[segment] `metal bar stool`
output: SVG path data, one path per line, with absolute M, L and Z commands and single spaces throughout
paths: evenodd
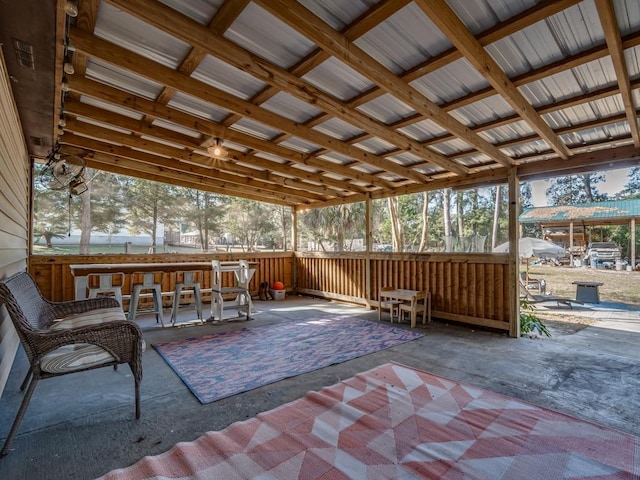
M 134 272 L 132 275 L 132 288 L 128 316 L 129 321 L 133 321 L 137 313 L 139 299 L 142 291 L 151 291 L 154 307 L 153 311 L 156 316 L 156 321 L 161 323 L 164 328 L 161 285 L 164 272 L 160 271 L 154 272 Z
M 174 292 L 171 320 L 172 325 L 175 326 L 177 320 L 178 312 L 180 305 L 181 296 L 185 294 L 189 294 L 193 293 L 194 297 L 193 305 L 195 306 L 199 320 L 204 324 L 204 321 L 202 313 L 202 305 L 200 287 L 201 280 L 203 275 L 203 271 L 177 271 Z
M 112 293 L 122 308 L 123 303 L 122 294 L 122 289 L 125 280 L 125 276 L 123 272 L 112 272 L 110 273 L 91 273 L 87 275 L 88 298 L 95 298 L 100 294 L 108 294 Z

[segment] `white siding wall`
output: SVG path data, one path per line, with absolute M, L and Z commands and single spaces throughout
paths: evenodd
M 28 252 L 29 212 L 29 159 L 20 122 L 12 95 L 11 86 L 2 54 L 0 49 L 0 279 L 26 269 Z M 17 335 L 4 307 L 0 307 L 0 395 L 4 389 L 19 343 Z

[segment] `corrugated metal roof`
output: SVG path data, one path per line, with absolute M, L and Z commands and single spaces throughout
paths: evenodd
M 164 0 L 160 2 L 100 0 L 94 32 L 84 19 L 82 29 L 72 28 L 70 39 L 77 38 L 79 51 L 88 58 L 86 77 L 156 103 L 143 109 L 131 98 L 112 101 L 81 84 L 71 93 L 101 113 L 95 118 L 104 119 L 103 109 L 208 141 L 211 128 L 201 128 L 201 118 L 219 124 L 217 131 L 224 133 L 226 127 L 255 138 L 242 146 L 242 136 L 233 134 L 236 148 L 281 161 L 280 154 L 292 162 L 292 172 L 309 171 L 342 181 L 344 190 L 362 194 L 362 185 L 375 196 L 392 194 L 395 186 L 417 191 L 431 188 L 413 173 L 433 174 L 447 172 L 452 182 L 488 169 L 500 170 L 495 178 L 507 177 L 505 165 L 532 164 L 546 158 L 555 160 L 549 167 L 563 163 L 551 146 L 557 140 L 578 154 L 630 144 L 631 134 L 610 53 L 606 52 L 605 32 L 594 0 L 583 0 L 540 21 L 536 14 L 540 8 L 551 9 L 568 4 L 538 0 L 447 0 L 447 4 L 478 39 L 491 30 L 508 30 L 515 16 L 522 14 L 537 21 L 501 38 L 498 34 L 485 49 L 509 78 L 517 78 L 517 88 L 531 105 L 519 118 L 507 93 L 491 90 L 496 81 L 453 46 L 460 38 L 448 38 L 438 27 L 437 11 L 428 16 L 418 3 L 368 0 L 302 0 L 288 4 L 258 0 L 245 3 L 219 0 Z M 640 79 L 640 40 L 627 35 L 640 31 L 640 2 L 636 0 L 612 0 L 620 34 L 630 46 L 624 51 L 635 109 L 640 107 L 640 94 L 634 83 Z M 526 77 L 596 48 L 604 49 L 600 57 L 528 82 Z M 92 46 L 92 36 L 111 42 L 125 60 L 103 55 L 105 45 Z M 316 138 L 283 118 L 305 125 L 332 138 L 318 146 Z M 541 135 L 535 111 L 557 133 Z M 611 95 L 589 101 L 585 95 L 609 88 Z M 352 108 L 378 123 L 375 129 L 351 113 Z M 191 80 L 166 74 L 166 67 L 185 73 Z M 560 108 L 561 102 L 584 97 L 580 104 Z M 148 59 L 156 63 L 136 73 L 135 67 Z M 441 156 L 419 156 L 421 148 L 428 148 Z M 237 48 L 241 63 L 227 64 Z M 304 82 L 324 92 L 316 99 L 313 87 L 305 91 Z M 165 105 L 190 115 L 173 116 Z M 287 17 L 301 6 L 308 8 L 294 18 Z M 367 54 L 360 59 L 360 49 L 350 47 L 350 40 Z M 275 200 L 282 201 L 281 189 L 273 192 Z M 394 162 L 408 169 L 403 177 Z M 182 27 L 168 29 L 173 18 Z M 465 165 L 473 170 L 458 171 L 456 165 Z M 221 49 L 219 35 L 223 36 L 227 50 Z M 206 98 L 216 98 L 220 105 L 209 104 Z M 381 157 L 368 164 L 371 153 Z M 604 118 L 604 124 L 585 125 Z M 212 87 L 223 92 L 207 95 Z M 352 168 L 354 179 L 343 175 Z M 180 148 L 194 150 L 193 142 Z M 282 154 L 282 148 L 290 148 L 290 155 Z M 302 166 L 309 158 L 314 167 Z M 302 78 L 291 82 L 291 73 Z M 332 27 L 336 32 L 321 32 Z M 347 31 L 349 40 L 340 36 Z M 153 141 L 166 142 L 161 136 Z
M 519 217 L 520 223 L 566 223 L 570 221 L 595 221 L 602 220 L 640 218 L 640 199 L 629 199 L 631 200 L 608 201 L 592 203 L 586 203 L 569 206 L 538 207 L 525 209 Z

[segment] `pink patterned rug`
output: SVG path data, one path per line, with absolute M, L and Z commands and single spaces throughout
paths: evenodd
M 128 468 L 112 471 L 102 478 L 111 480 L 162 479 L 168 478 L 231 479 L 449 479 L 541 479 L 637 479 L 640 472 L 640 438 L 529 404 L 522 401 L 391 362 L 371 370 L 243 422 L 236 423 L 219 432 L 209 432 L 191 443 L 180 443 L 164 454 L 145 458 Z

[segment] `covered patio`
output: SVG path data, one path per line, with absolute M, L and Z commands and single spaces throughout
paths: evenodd
M 175 443 L 249 417 L 391 359 L 639 435 L 635 334 L 606 331 L 608 340 L 594 350 L 589 335 L 599 334 L 597 325 L 544 342 L 520 340 L 517 247 L 520 181 L 639 165 L 640 135 L 637 118 L 640 65 L 640 13 L 635 0 L 491 1 L 371 1 L 219 0 L 215 1 L 91 0 L 43 2 L 27 0 L 0 4 L 0 138 L 0 225 L 0 278 L 28 270 L 48 299 L 63 302 L 76 296 L 70 265 L 248 260 L 258 266 L 248 289 L 255 294 L 262 282 L 282 281 L 290 295 L 284 302 L 258 303 L 255 324 L 285 322 L 327 310 L 375 320 L 380 290 L 384 286 L 430 292 L 434 323 L 418 328 L 428 334 L 422 339 L 213 403 L 199 406 L 152 348 L 145 351 L 141 421 L 131 420 L 128 382 L 114 381 L 127 373 L 106 369 L 93 376 L 74 375 L 39 384 L 12 453 L 0 462 L 0 472 L 11 478 L 38 478 L 55 469 L 59 477 L 88 478 L 166 450 Z M 89 168 L 290 207 L 292 228 L 290 252 L 116 255 L 32 255 L 34 165 L 58 162 L 57 155 L 74 156 Z M 459 189 L 507 185 L 509 253 L 377 252 L 372 245 L 373 201 L 446 188 Z M 304 252 L 299 246 L 298 219 L 305 210 L 363 202 L 366 230 L 363 252 Z M 18 388 L 27 367 L 16 334 L 4 309 L 0 321 L 0 431 L 5 432 L 21 399 Z M 150 318 L 141 321 L 147 343 L 236 327 L 235 323 L 159 330 Z M 79 193 L 84 179 L 75 177 L 69 194 Z M 79 390 L 88 392 L 82 409 L 76 404 Z M 174 280 L 168 277 L 162 291 L 172 291 Z M 211 276 L 205 275 L 204 288 L 211 288 Z
M 26 479 L 43 478 L 94 478 L 116 468 L 124 467 L 148 455 L 161 454 L 178 442 L 192 441 L 207 431 L 221 430 L 231 423 L 244 420 L 298 398 L 311 390 L 317 390 L 391 360 L 481 387 L 640 436 L 640 426 L 636 420 L 640 414 L 640 401 L 635 393 L 640 386 L 640 355 L 636 346 L 640 332 L 640 313 L 627 312 L 623 315 L 598 312 L 598 320 L 590 326 L 548 322 L 554 336 L 548 340 L 511 339 L 503 335 L 439 321 L 420 328 L 426 335 L 421 339 L 204 405 L 200 404 L 154 349 L 148 348 L 143 357 L 142 416 L 138 422 L 132 419 L 132 389 L 128 369 L 104 369 L 42 382 L 39 386 L 14 445 L 15 449 L 0 462 L 0 471 L 4 478 Z M 140 318 L 148 344 L 227 330 L 347 314 L 377 322 L 377 312 L 348 304 L 288 295 L 286 300 L 278 302 L 256 302 L 258 312 L 252 321 L 174 329 L 159 329 L 152 315 Z M 0 404 L 0 430 L 7 431 L 22 397 L 18 389 L 27 367 L 24 355 L 19 354 Z

